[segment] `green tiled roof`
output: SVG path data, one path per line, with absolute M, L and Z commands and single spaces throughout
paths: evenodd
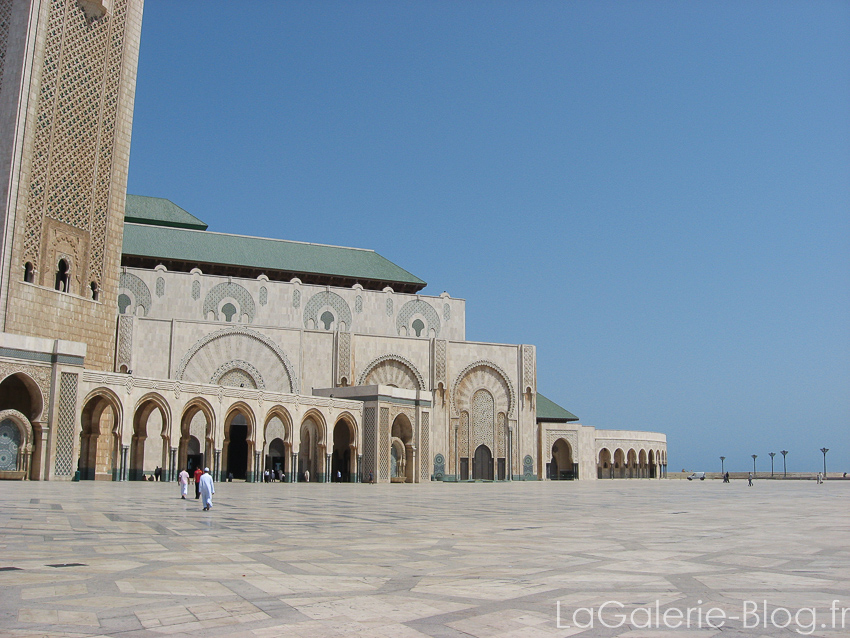
M 425 282 L 371 250 L 236 235 L 181 228 L 151 225 L 125 222 L 123 245 L 124 256 L 188 263 L 228 265 L 250 269 L 290 272 L 392 283 L 397 282 L 420 289 L 425 286 Z
M 206 230 L 208 225 L 167 199 L 127 194 L 125 212 L 125 222 L 132 223 L 200 230 Z
M 558 422 L 575 421 L 579 420 L 579 418 L 541 394 L 537 392 L 536 413 L 537 421 L 553 421 Z

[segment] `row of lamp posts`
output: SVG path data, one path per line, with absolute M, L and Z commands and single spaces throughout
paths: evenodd
M 780 452 L 783 457 L 783 473 L 784 477 L 787 477 L 786 455 L 788 454 L 788 450 L 781 450 Z M 823 463 L 823 476 L 826 477 L 826 454 L 830 449 L 825 447 L 820 449 L 823 455 L 824 460 Z M 774 477 L 774 458 L 776 454 L 775 452 L 770 452 L 769 455 L 771 458 L 771 477 Z M 721 464 L 721 475 L 725 474 L 725 456 L 720 456 Z M 755 477 L 756 471 L 756 460 L 758 455 L 754 454 L 752 455 L 753 463 L 753 474 Z

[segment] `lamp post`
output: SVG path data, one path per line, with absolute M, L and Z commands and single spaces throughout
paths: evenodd
M 769 455 L 771 458 L 771 477 L 775 476 L 774 475 L 774 458 L 776 454 L 775 452 L 770 452 Z
M 783 466 L 784 478 L 787 478 L 787 473 L 786 458 L 785 458 L 788 452 L 787 450 L 781 450 L 780 453 L 782 454 L 783 458 Z
M 755 479 L 756 473 L 756 461 L 757 455 L 755 454 L 752 455 L 753 463 L 753 475 Z
M 827 471 L 826 466 L 826 453 L 830 450 L 827 448 L 821 448 L 820 452 L 821 451 L 823 455 L 824 460 L 824 464 L 823 477 L 825 481 L 826 479 L 826 475 Z
M 724 468 L 725 456 L 720 456 L 721 464 L 721 474 L 724 475 L 725 475 Z

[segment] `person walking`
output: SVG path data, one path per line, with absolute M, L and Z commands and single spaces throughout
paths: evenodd
M 178 482 L 180 487 L 181 495 L 181 499 L 185 499 L 187 495 L 188 491 L 189 476 L 188 472 L 183 468 L 178 475 Z
M 723 483 L 730 483 L 729 474 L 728 470 L 727 472 L 725 472 L 723 479 Z
M 208 467 L 204 471 L 200 478 L 200 492 L 203 498 L 202 499 L 203 510 L 206 511 L 210 510 L 212 506 L 212 495 L 215 493 L 213 480 Z
M 753 475 L 754 474 L 750 473 L 748 475 L 748 486 L 753 486 Z
M 159 482 L 161 479 L 162 472 L 162 468 L 159 466 L 157 466 L 154 471 L 155 481 Z
M 203 473 L 200 467 L 197 467 L 194 472 L 194 480 L 196 499 L 200 499 L 200 479 Z

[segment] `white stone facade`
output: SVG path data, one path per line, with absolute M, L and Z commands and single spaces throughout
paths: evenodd
M 286 481 L 400 482 L 661 477 L 666 465 L 666 439 L 663 434 L 598 430 L 564 419 L 543 419 L 538 411 L 535 346 L 466 342 L 464 299 L 378 290 L 271 280 L 263 273 L 252 279 L 186 272 L 120 266 L 131 126 L 142 9 L 142 0 L 0 0 L 0 222 L 0 478 L 141 480 L 161 469 L 168 480 L 182 467 L 209 466 L 221 477 L 260 481 L 268 471 Z

